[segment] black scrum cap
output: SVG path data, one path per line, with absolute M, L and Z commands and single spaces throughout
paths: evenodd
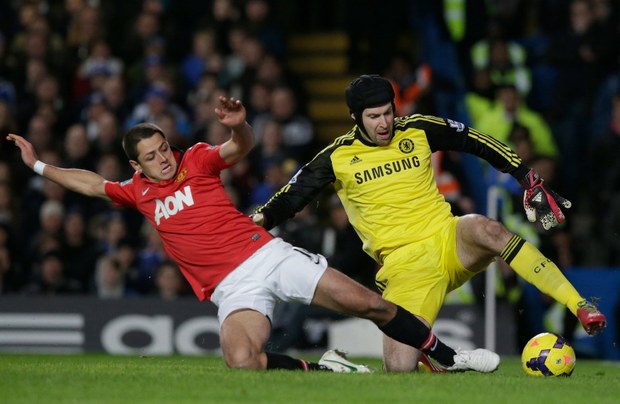
M 346 101 L 351 113 L 357 114 L 363 112 L 364 109 L 374 107 L 393 102 L 395 95 L 392 86 L 388 80 L 378 75 L 374 74 L 372 75 L 363 75 L 353 80 L 345 90 Z
M 345 91 L 346 102 L 350 112 L 354 114 L 356 122 L 362 131 L 366 132 L 362 122 L 362 113 L 364 109 L 375 107 L 389 103 L 393 104 L 395 95 L 392 86 L 388 80 L 376 74 L 370 75 L 362 75 L 351 82 Z

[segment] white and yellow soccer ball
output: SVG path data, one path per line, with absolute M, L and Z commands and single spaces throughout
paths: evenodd
M 576 356 L 574 350 L 569 342 L 563 337 L 553 333 L 540 333 L 529 340 L 522 352 L 522 368 L 527 375 L 536 376 L 570 376 L 574 371 L 576 360 Z

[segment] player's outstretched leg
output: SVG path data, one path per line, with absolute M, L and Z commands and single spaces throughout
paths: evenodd
M 517 235 L 513 235 L 501 252 L 500 256 L 522 277 L 541 291 L 567 307 L 579 320 L 581 324 L 588 334 L 592 335 L 606 327 L 606 317 L 598 310 L 595 305 L 583 298 L 555 264 L 541 253 L 537 248 Z
M 274 353 L 265 353 L 267 360 L 266 370 L 272 370 L 276 369 L 285 370 L 321 371 L 328 371 L 340 373 L 372 373 L 368 366 L 356 364 L 347 360 L 344 352 L 337 350 L 328 350 L 321 358 L 318 363 L 295 358 L 286 355 Z

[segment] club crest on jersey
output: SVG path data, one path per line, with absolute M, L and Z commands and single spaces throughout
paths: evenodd
M 175 181 L 176 182 L 181 182 L 186 177 L 188 170 L 187 168 L 183 168 L 183 169 L 178 175 Z
M 177 214 L 185 208 L 194 205 L 193 195 L 192 195 L 190 186 L 189 185 L 180 190 L 178 190 L 172 195 L 167 196 L 164 200 L 156 199 L 155 204 L 154 220 L 159 226 L 162 218 L 166 219 Z
M 399 149 L 402 153 L 403 153 L 407 154 L 412 152 L 414 149 L 414 142 L 410 139 L 406 138 L 401 140 L 400 141 L 398 145 Z

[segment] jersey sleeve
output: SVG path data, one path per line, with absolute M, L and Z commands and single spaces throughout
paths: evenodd
M 508 146 L 494 138 L 456 121 L 430 116 L 425 116 L 416 120 L 419 127 L 425 131 L 430 147 L 433 152 L 438 150 L 467 152 L 483 159 L 499 171 L 510 174 L 518 180 L 524 178 L 529 169 L 522 161 L 520 157 Z
M 135 208 L 136 206 L 135 188 L 134 186 L 133 179 L 122 182 L 111 182 L 109 181 L 105 183 L 105 191 L 107 195 L 112 201 L 116 206 L 122 206 Z
M 265 220 L 265 228 L 270 229 L 291 218 L 305 206 L 320 194 L 323 189 L 335 181 L 335 176 L 330 156 L 336 146 L 332 144 L 323 150 L 297 172 L 286 185 L 279 190 L 266 204 L 257 208 L 255 212 L 264 214 Z
M 191 147 L 188 151 L 192 153 L 192 159 L 202 172 L 217 175 L 223 170 L 229 168 L 230 166 L 221 156 L 219 152 L 221 145 L 211 145 L 206 143 L 200 142 Z

